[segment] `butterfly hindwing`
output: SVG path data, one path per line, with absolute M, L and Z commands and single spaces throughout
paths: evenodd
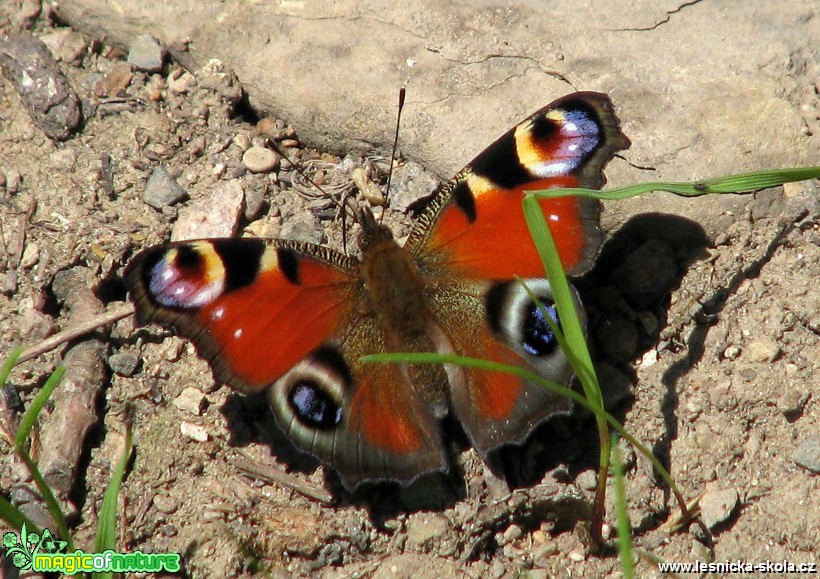
M 424 473 L 447 470 L 448 466 L 441 442 L 438 426 L 428 410 L 398 366 L 386 364 L 362 364 L 355 362 L 362 354 L 382 351 L 377 343 L 378 329 L 363 342 L 339 340 L 324 345 L 299 362 L 272 386 L 269 392 L 270 405 L 279 425 L 298 447 L 315 455 L 334 468 L 347 488 L 353 489 L 362 482 L 388 479 L 408 483 Z
M 450 283 L 447 290 L 440 292 L 430 301 L 434 315 L 451 340 L 454 351 L 462 355 L 518 367 L 562 385 L 567 383 L 572 375 L 572 370 L 536 302 L 532 300 L 523 285 L 515 281 L 493 282 Z M 571 402 L 536 383 L 508 373 L 462 367 L 449 384 L 452 409 L 481 457 L 507 443 L 522 443 L 532 429 L 552 416 L 569 413 Z M 524 281 L 553 319 L 558 320 L 549 282 L 543 279 L 528 279 Z M 584 321 L 583 309 L 577 295 L 573 292 L 577 312 Z

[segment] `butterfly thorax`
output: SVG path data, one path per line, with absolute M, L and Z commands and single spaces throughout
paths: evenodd
M 400 336 L 405 340 L 414 341 L 426 333 L 431 317 L 425 301 L 424 286 L 413 256 L 400 247 L 386 228 L 380 227 L 375 236 L 362 241 L 362 253 L 360 269 L 361 275 L 371 307 L 380 319 L 380 324 L 385 332 L 387 342 L 392 341 L 389 336 Z
M 389 229 L 378 224 L 375 229 L 365 229 L 360 242 L 362 253 L 360 269 L 370 307 L 377 318 L 383 334 L 385 350 L 392 352 L 434 352 L 451 351 L 452 345 L 439 343 L 442 334 L 428 305 L 423 281 L 413 256 L 398 245 Z M 438 417 L 447 413 L 447 374 L 441 366 L 431 365 L 403 366 L 403 375 L 411 387 L 418 391 Z

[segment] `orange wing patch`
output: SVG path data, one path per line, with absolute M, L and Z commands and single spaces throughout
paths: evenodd
M 266 386 L 283 374 L 304 356 L 322 343 L 336 330 L 350 308 L 350 292 L 340 292 L 340 287 L 349 280 L 343 273 L 316 262 L 302 261 L 299 268 L 299 284 L 292 284 L 280 269 L 272 269 L 261 273 L 254 283 L 226 294 L 200 310 L 196 317 L 221 349 L 221 359 L 239 379 L 249 385 Z
M 497 188 L 481 191 L 482 179 L 469 177 L 464 186 L 478 185 L 475 189 L 475 219 L 471 222 L 460 206 L 451 205 L 443 210 L 425 252 L 443 252 L 447 263 L 462 275 L 479 279 L 505 279 L 518 275 L 524 277 L 541 277 L 544 273 L 542 262 L 532 242 L 519 201 L 524 191 L 577 186 L 577 177 L 567 176 L 534 181 L 511 190 Z M 594 219 L 589 215 L 590 211 L 579 198 L 563 197 L 539 200 L 565 268 L 569 272 L 583 265 L 588 244 L 589 229 L 594 226 Z

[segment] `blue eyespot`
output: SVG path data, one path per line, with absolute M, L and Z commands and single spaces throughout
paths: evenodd
M 342 421 L 342 409 L 331 397 L 317 385 L 311 382 L 299 382 L 294 385 L 289 394 L 288 401 L 291 408 L 299 420 L 311 427 L 323 430 L 332 429 Z
M 542 311 L 535 303 L 531 303 L 524 319 L 522 338 L 522 345 L 527 352 L 534 356 L 543 356 L 548 354 L 555 350 L 558 345 L 557 340 L 546 319 Z M 557 309 L 554 305 L 548 305 L 544 303 L 544 308 L 555 323 L 560 324 Z

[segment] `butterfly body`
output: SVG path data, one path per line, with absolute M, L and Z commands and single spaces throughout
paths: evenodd
M 552 294 L 529 237 L 520 207 L 521 194 L 528 189 L 575 186 L 601 187 L 603 166 L 616 151 L 630 145 L 619 129 L 608 98 L 596 93 L 578 93 L 552 103 L 500 138 L 431 199 L 403 247 L 367 212 L 361 213 L 360 257 L 351 257 L 325 247 L 287 240 L 200 240 L 150 248 L 133 259 L 124 277 L 137 307 L 138 320 L 166 323 L 196 343 L 202 355 L 211 361 L 217 379 L 247 392 L 266 389 L 275 420 L 296 446 L 315 455 L 335 469 L 349 489 L 364 481 L 395 480 L 407 483 L 425 474 L 450 468 L 438 424 L 449 413 L 457 419 L 481 457 L 506 444 L 522 442 L 537 425 L 553 415 L 569 412 L 569 402 L 536 385 L 502 373 L 476 370 L 454 365 L 364 364 L 359 358 L 377 352 L 433 352 L 472 356 L 524 367 L 556 382 L 568 383 L 572 372 L 540 310 L 514 276 L 524 276 L 530 289 L 550 308 Z M 589 266 L 600 240 L 597 202 L 565 197 L 541 202 L 566 269 L 577 274 Z M 584 316 L 576 295 L 576 310 Z

